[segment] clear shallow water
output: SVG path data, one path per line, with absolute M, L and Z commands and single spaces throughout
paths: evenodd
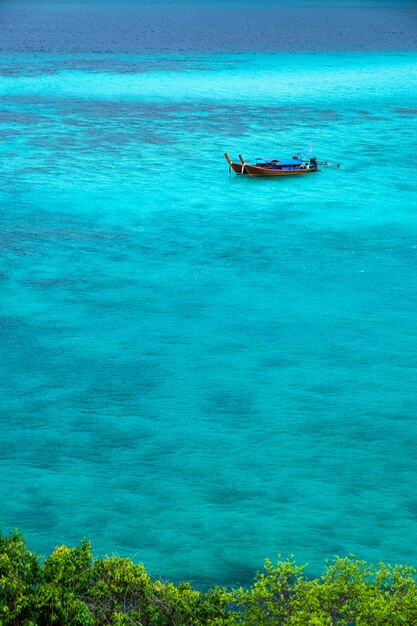
M 77 543 L 83 535 L 92 539 L 95 554 L 116 552 L 143 561 L 150 572 L 174 579 L 192 579 L 197 585 L 247 583 L 265 556 L 294 553 L 317 571 L 327 557 L 352 551 L 368 560 L 415 561 L 417 540 L 416 455 L 416 301 L 417 229 L 414 176 L 416 121 L 416 54 L 366 54 L 300 55 L 72 55 L 4 56 L 0 58 L 0 112 L 2 295 L 1 427 L 0 440 L 2 528 L 20 527 L 32 548 L 46 554 L 58 543 Z M 343 167 L 295 180 L 251 180 L 229 177 L 223 151 L 247 157 L 287 156 L 312 142 L 319 157 L 341 162 Z

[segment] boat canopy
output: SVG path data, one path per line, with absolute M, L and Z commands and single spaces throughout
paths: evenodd
M 303 164 L 303 161 L 294 158 L 288 159 L 278 159 L 270 160 L 258 158 L 256 160 L 258 164 L 265 163 L 273 164 L 279 166 L 299 166 Z
M 303 162 L 301 160 L 297 159 L 282 159 L 284 160 L 279 160 L 279 164 L 287 166 L 290 165 L 302 165 Z

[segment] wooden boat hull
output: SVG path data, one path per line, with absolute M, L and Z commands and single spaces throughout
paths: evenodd
M 227 153 L 223 153 L 226 159 L 229 164 L 229 171 L 233 171 L 238 175 L 247 174 L 247 172 L 246 171 L 242 171 L 243 165 L 243 161 L 241 157 L 240 156 L 241 161 L 240 163 L 232 162 L 229 157 Z
M 313 173 L 318 171 L 317 167 L 290 169 L 282 169 L 267 167 L 245 164 L 244 167 L 246 173 L 251 177 L 261 177 L 292 176 Z
M 231 162 L 230 165 L 231 169 L 238 175 L 247 174 L 246 170 L 242 172 L 243 165 L 240 163 Z

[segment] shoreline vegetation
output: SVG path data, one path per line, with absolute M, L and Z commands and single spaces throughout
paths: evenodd
M 92 556 L 90 542 L 83 540 L 79 547 L 58 546 L 44 561 L 27 549 L 24 538 L 17 530 L 5 536 L 0 535 L 0 625 L 5 626 L 90 626 L 110 624 L 116 626 L 132 625 L 155 626 L 226 626 L 243 625 L 352 626 L 417 625 L 417 569 L 408 566 L 379 564 L 375 567 L 357 559 L 352 555 L 344 558 L 336 557 L 326 565 L 323 575 L 317 578 L 308 578 L 304 567 L 297 565 L 293 557 L 273 563 L 268 560 L 249 588 L 227 589 L 216 587 L 204 592 L 194 590 L 189 583 L 174 584 L 151 578 L 142 564 L 135 564 L 130 559 L 113 556 L 97 559 Z

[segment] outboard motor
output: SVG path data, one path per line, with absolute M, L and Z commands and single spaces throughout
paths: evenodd
M 310 166 L 312 167 L 316 167 L 317 165 L 317 159 L 315 158 L 310 158 Z

